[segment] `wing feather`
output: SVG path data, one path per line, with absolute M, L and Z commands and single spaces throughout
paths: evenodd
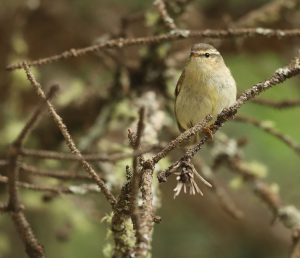
M 182 74 L 181 74 L 176 86 L 175 91 L 175 97 L 177 97 L 181 89 L 183 82 L 183 81 L 185 77 L 185 70 L 183 70 Z

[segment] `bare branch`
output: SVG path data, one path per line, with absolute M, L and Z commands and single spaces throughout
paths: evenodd
M 213 116 L 209 115 L 202 120 L 204 121 L 201 121 L 191 128 L 187 130 L 181 134 L 164 147 L 163 149 L 151 158 L 151 163 L 156 164 L 160 160 L 165 157 L 171 151 L 180 145 L 181 143 L 190 139 L 195 135 L 201 131 L 212 119 L 212 117 Z
M 141 188 L 143 203 L 141 208 L 141 212 L 139 218 L 140 227 L 139 234 L 139 238 L 137 242 L 136 249 L 136 257 L 147 257 L 151 248 L 153 223 L 153 195 L 152 191 L 153 169 L 143 169 L 141 179 Z
M 31 258 L 43 258 L 44 256 L 43 246 L 38 242 L 31 228 L 31 227 L 22 211 L 15 211 L 10 213 L 16 227 L 21 237 L 24 244 L 25 244 L 25 248 L 27 255 Z
M 165 0 L 155 0 L 153 3 L 153 4 L 157 9 L 160 16 L 167 28 L 171 29 L 169 30 L 173 30 L 177 29 L 177 27 L 175 23 L 173 18 L 171 18 L 167 10 L 166 5 L 164 1 Z
M 272 135 L 284 143 L 289 147 L 296 152 L 296 154 L 300 155 L 300 145 L 292 140 L 290 137 L 284 134 L 275 128 L 267 121 L 260 121 L 256 119 L 251 117 L 241 116 L 236 116 L 234 120 L 232 121 L 235 121 L 253 125 L 254 126 Z
M 33 128 L 38 122 L 46 105 L 45 100 L 47 100 L 51 99 L 58 90 L 58 85 L 52 85 L 50 89 L 45 98 L 42 102 L 36 109 L 26 124 L 23 129 L 15 140 L 13 144 L 19 147 L 24 144 L 23 143 Z
M 141 182 L 141 172 L 143 172 L 139 170 L 139 162 L 140 156 L 138 157 L 134 157 L 132 162 L 133 170 L 131 181 L 130 190 L 130 209 L 132 221 L 135 229 L 136 237 L 136 245 L 134 246 L 138 247 L 143 240 L 143 235 L 142 222 L 140 214 L 138 208 L 138 196 L 139 186 Z M 134 151 L 139 150 L 142 136 L 144 129 L 145 125 L 144 121 L 145 117 L 145 109 L 146 108 L 142 107 L 139 112 L 139 116 L 137 128 L 135 135 L 135 139 L 133 142 L 133 139 L 130 140 L 132 147 Z M 130 139 L 130 135 L 129 133 L 129 137 Z
M 257 104 L 274 108 L 281 109 L 291 108 L 298 107 L 300 106 L 300 100 L 290 100 L 276 101 L 265 99 L 257 98 L 259 99 L 254 99 L 250 102 Z
M 46 101 L 49 111 L 52 117 L 65 139 L 67 145 L 73 154 L 77 156 L 82 165 L 85 170 L 97 184 L 110 204 L 114 206 L 116 202 L 115 198 L 107 187 L 103 181 L 97 174 L 90 164 L 86 161 L 80 152 L 77 148 L 67 129 L 66 125 L 64 124 L 62 119 L 57 113 L 50 101 Z M 29 69 L 29 66 L 25 63 L 23 63 L 23 67 L 26 73 L 28 79 L 31 84 L 40 98 L 45 100 L 46 98 L 41 86 L 36 80 L 33 75 Z
M 42 169 L 26 164 L 21 164 L 20 167 L 20 172 L 24 172 L 32 174 L 31 175 L 43 177 L 49 177 L 64 180 L 92 180 L 90 176 L 89 175 L 85 175 L 79 174 L 74 171 L 55 170 L 55 171 L 50 170 Z
M 18 188 L 17 182 L 19 175 L 19 168 L 18 161 L 20 149 L 24 143 L 25 139 L 29 134 L 40 118 L 43 112 L 46 105 L 45 101 L 48 101 L 54 94 L 58 90 L 57 86 L 53 86 L 47 94 L 44 99 L 32 114 L 28 121 L 23 128 L 20 133 L 10 147 L 8 153 L 7 164 L 6 169 L 7 167 L 8 180 L 7 178 L 8 186 L 8 191 L 9 197 L 7 207 L 7 211 L 10 211 L 11 216 L 22 240 L 26 250 L 27 255 L 32 258 L 40 258 L 44 257 L 44 253 L 42 245 L 38 241 L 33 232 L 24 214 L 22 209 L 22 205 L 19 199 Z
M 98 192 L 100 191 L 96 184 L 89 184 L 73 185 L 61 187 L 43 186 L 17 181 L 16 184 L 19 187 L 29 190 L 31 190 L 39 192 L 48 192 L 58 194 L 75 194 L 80 195 L 85 194 L 89 192 Z M 0 176 L 0 183 L 5 184 L 9 183 L 8 182 L 8 178 L 3 176 Z M 23 207 L 19 208 L 22 209 L 22 208 Z
M 264 91 L 278 84 L 283 82 L 287 79 L 297 75 L 300 73 L 300 61 L 299 57 L 292 59 L 290 64 L 286 67 L 281 68 L 277 69 L 273 75 L 268 80 L 256 84 L 249 89 L 244 92 L 237 100 L 234 105 L 224 110 L 219 114 L 215 123 L 211 127 L 211 133 L 214 134 L 222 127 L 225 122 L 232 119 L 240 107 L 248 101 L 251 100 Z M 199 142 L 197 145 L 187 151 L 185 155 L 178 161 L 174 163 L 166 170 L 158 174 L 158 178 L 160 182 L 164 182 L 169 175 L 171 170 L 183 161 L 189 160 L 201 149 L 204 144 L 208 141 L 209 138 L 206 134 Z
M 170 34 L 171 33 L 162 34 L 155 36 L 144 37 L 130 38 L 121 38 L 110 40 L 97 44 L 82 48 L 77 49 L 73 48 L 62 53 L 58 54 L 48 57 L 28 62 L 27 65 L 30 66 L 39 66 L 55 62 L 60 60 L 82 56 L 91 53 L 96 52 L 102 49 L 111 48 L 121 48 L 129 46 L 141 45 L 150 44 L 155 44 L 168 41 L 172 41 L 181 39 L 194 38 L 224 38 L 257 37 L 272 37 L 276 38 L 291 37 L 300 37 L 300 29 L 282 30 L 277 30 L 265 28 L 241 28 L 239 29 L 215 30 L 208 29 L 197 31 L 186 30 L 184 36 L 180 33 L 176 33 Z M 7 66 L 6 69 L 9 70 L 21 69 L 23 66 L 23 62 L 19 63 L 13 64 Z
M 113 163 L 118 161 L 120 160 L 127 159 L 133 157 L 139 156 L 146 153 L 153 151 L 162 146 L 159 145 L 153 145 L 155 146 L 150 146 L 143 149 L 137 150 L 131 153 L 122 153 L 102 154 L 98 153 L 82 154 L 82 155 L 86 161 L 109 162 Z M 58 152 L 46 150 L 36 150 L 32 149 L 22 148 L 20 151 L 20 155 L 27 157 L 31 157 L 45 159 L 51 159 L 69 161 L 76 161 L 80 160 L 79 157 L 71 153 Z
M 297 0 L 275 0 L 269 2 L 262 6 L 250 12 L 243 16 L 237 21 L 233 24 L 236 26 L 250 27 L 260 25 L 260 26 L 273 24 L 281 18 L 282 18 L 282 14 L 287 11 L 294 11 L 299 5 L 299 1 Z

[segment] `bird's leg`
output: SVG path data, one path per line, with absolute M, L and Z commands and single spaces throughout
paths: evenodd
M 208 140 L 212 140 L 213 139 L 212 126 L 210 125 L 211 126 L 206 126 L 202 128 L 202 132 L 210 139 Z

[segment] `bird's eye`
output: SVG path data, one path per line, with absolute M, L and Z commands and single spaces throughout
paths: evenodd
M 206 58 L 210 57 L 210 54 L 209 53 L 205 53 L 204 55 Z

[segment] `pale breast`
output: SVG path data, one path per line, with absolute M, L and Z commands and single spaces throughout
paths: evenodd
M 181 92 L 178 94 L 175 105 L 175 111 L 177 120 L 180 126 L 184 129 L 190 128 L 198 122 L 204 119 L 207 115 L 212 113 L 213 109 L 212 102 L 212 98 L 203 91 L 203 87 L 199 87 L 200 91 L 196 92 L 188 88 L 183 85 Z
M 214 119 L 223 109 L 232 105 L 236 99 L 236 87 L 235 82 L 229 70 L 227 68 L 221 73 L 214 73 L 215 76 L 207 77 L 205 73 L 194 72 L 191 74 L 186 74 L 185 78 L 182 82 L 181 89 L 177 96 L 175 104 L 175 110 L 176 116 L 179 126 L 186 130 L 202 120 L 209 114 L 214 115 Z

